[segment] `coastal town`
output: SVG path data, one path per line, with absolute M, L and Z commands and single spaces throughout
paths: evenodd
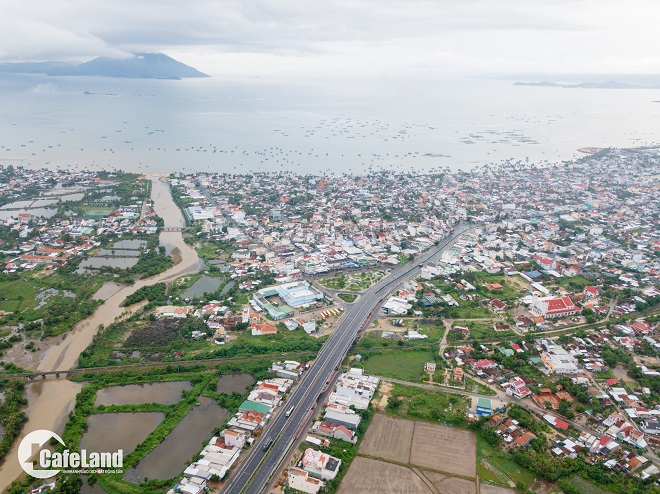
M 62 435 L 75 446 L 94 440 L 94 421 L 116 414 L 154 414 L 155 425 L 140 432 L 128 448 L 127 474 L 61 475 L 53 485 L 23 478 L 7 492 L 47 492 L 69 482 L 83 492 L 233 492 L 254 461 L 278 456 L 267 479 L 268 492 L 488 493 L 660 492 L 660 152 L 653 148 L 592 150 L 580 160 L 545 166 L 519 162 L 462 172 L 338 175 L 176 173 L 161 177 L 0 167 L 0 324 L 4 388 L 10 397 L 12 377 L 34 383 L 48 378 L 40 362 L 71 328 L 116 294 L 121 294 L 121 311 L 95 332 L 66 377 L 82 386 Z M 204 407 L 216 414 L 194 433 L 196 451 L 182 454 L 166 473 L 146 468 L 190 414 Z M 329 344 L 368 303 L 341 362 L 319 375 L 319 400 L 297 401 L 330 354 Z M 187 383 L 175 397 L 101 402 L 104 393 L 147 384 L 153 386 Z M 6 453 L 25 424 L 24 405 L 8 406 L 0 407 Z M 184 219 L 180 227 L 158 214 L 154 183 L 168 188 Z M 196 257 L 190 268 L 167 277 L 181 262 L 182 250 L 162 239 L 178 234 Z M 245 386 L 224 388 L 221 381 L 245 375 Z M 57 313 L 70 302 L 82 309 L 75 317 Z

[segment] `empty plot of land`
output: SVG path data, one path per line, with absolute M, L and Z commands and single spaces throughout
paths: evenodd
M 410 463 L 419 466 L 464 476 L 476 477 L 476 437 L 472 432 L 421 422 L 415 422 L 412 447 L 410 457 Z
M 480 485 L 480 490 L 481 494 L 512 494 L 515 492 L 514 490 L 488 484 L 482 483 Z
M 447 477 L 447 478 L 439 482 L 433 484 L 439 494 L 476 494 L 476 485 L 475 481 L 472 481 L 461 478 L 453 477 Z
M 408 463 L 409 460 L 415 422 L 403 419 L 395 418 L 376 413 L 359 448 L 359 453 L 365 455 L 377 457 L 401 463 Z
M 396 465 L 367 458 L 356 457 L 352 463 L 338 490 L 338 494 L 434 494 L 420 477 L 410 469 Z

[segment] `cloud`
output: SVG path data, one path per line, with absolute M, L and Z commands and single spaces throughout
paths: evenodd
M 321 2 L 301 2 L 297 0 L 175 0 L 35 0 L 5 7 L 0 22 L 0 60 L 87 59 L 98 55 L 123 56 L 136 51 L 162 51 L 211 74 L 369 74 L 462 75 L 524 71 L 571 72 L 588 70 L 604 72 L 653 70 L 658 58 L 660 11 L 653 0 L 459 0 L 328 0 Z

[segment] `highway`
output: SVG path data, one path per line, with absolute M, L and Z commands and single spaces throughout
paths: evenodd
M 458 237 L 471 226 L 460 224 L 455 227 L 447 238 L 424 254 L 404 266 L 394 268 L 389 275 L 381 280 L 358 298 L 356 302 L 347 308 L 335 330 L 321 349 L 313 365 L 305 371 L 283 406 L 277 412 L 251 449 L 244 453 L 244 457 L 236 469 L 231 475 L 223 492 L 227 494 L 260 494 L 277 470 L 292 444 L 315 410 L 319 397 L 355 341 L 360 329 L 366 327 L 375 315 L 391 290 L 401 283 L 419 272 L 419 265 L 432 260 L 455 242 Z M 293 406 L 293 412 L 287 417 L 283 410 L 288 410 Z M 264 447 L 272 441 L 270 448 Z

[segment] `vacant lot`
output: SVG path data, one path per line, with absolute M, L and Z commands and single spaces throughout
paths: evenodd
M 514 490 L 501 487 L 492 485 L 485 484 L 481 483 L 480 486 L 480 490 L 481 494 L 512 494 L 516 492 Z
M 471 432 L 445 426 L 390 417 L 380 414 L 376 414 L 359 448 L 359 454 L 376 457 L 399 463 L 409 463 L 416 466 L 473 478 L 476 474 L 476 442 L 475 435 Z
M 415 422 L 408 420 L 389 417 L 381 414 L 376 414 L 373 419 L 359 448 L 359 453 L 365 455 L 377 457 L 401 463 L 408 463 L 409 460 Z
M 474 433 L 463 430 L 421 422 L 415 422 L 410 462 L 415 465 L 464 476 L 476 477 L 476 439 Z
M 435 494 L 416 473 L 410 469 L 388 463 L 361 457 L 356 457 L 352 463 L 338 490 L 338 494 Z
M 529 485 L 533 482 L 535 477 L 533 473 L 528 470 L 521 467 L 514 462 L 508 453 L 492 446 L 481 437 L 477 437 L 477 470 L 480 479 L 482 492 L 486 483 L 497 484 L 504 487 L 513 487 L 519 483 Z
M 379 354 L 369 355 L 364 351 L 363 360 L 364 368 L 365 372 L 371 375 L 385 376 L 412 382 L 419 382 L 426 362 L 432 362 L 434 358 L 434 351 L 430 349 L 409 350 L 395 349 L 391 350 L 382 350 Z
M 476 494 L 476 482 L 456 477 L 447 477 L 447 478 L 439 482 L 433 484 L 439 494 Z
M 422 473 L 433 486 L 439 494 L 476 494 L 476 484 L 474 481 L 448 476 L 434 472 L 428 471 L 423 471 Z

